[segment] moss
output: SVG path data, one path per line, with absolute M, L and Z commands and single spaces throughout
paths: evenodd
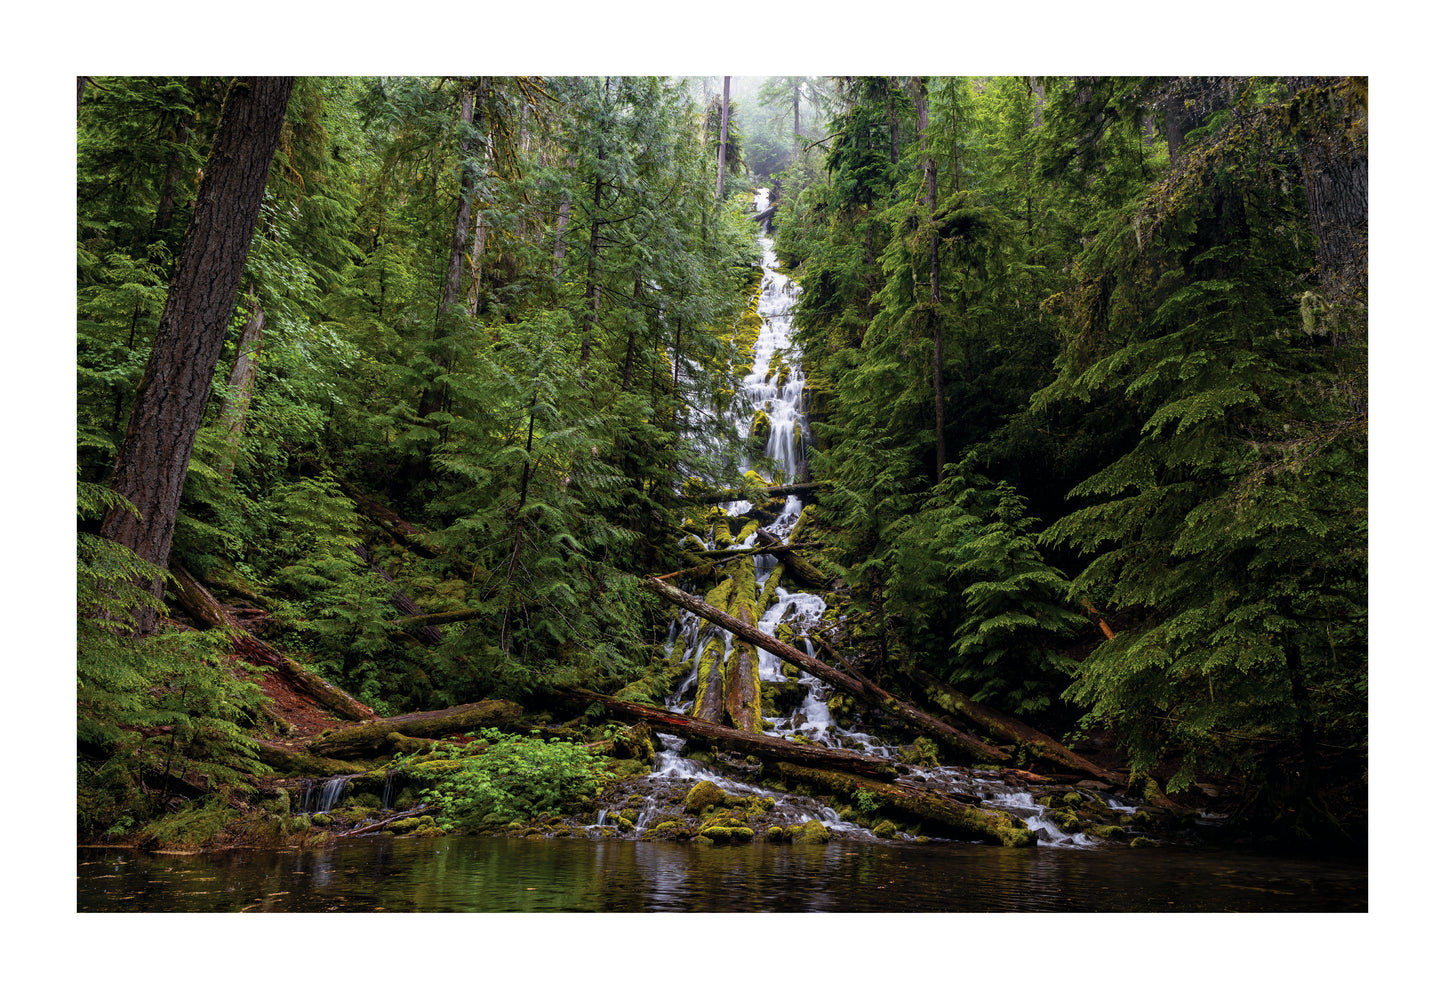
M 766 837 L 769 842 L 780 843 L 787 840 L 787 835 L 783 828 L 777 825 L 769 827 Z
M 446 831 L 439 827 L 433 826 L 419 828 L 412 833 L 412 837 L 422 838 L 437 837 L 443 837 L 447 835 Z
M 310 815 L 309 822 L 310 826 L 326 828 L 332 826 L 334 822 L 332 815 L 325 813 L 318 813 Z
M 877 837 L 887 840 L 891 840 L 896 837 L 898 831 L 897 826 L 888 820 L 884 820 L 877 825 L 872 829 L 872 833 Z
M 935 741 L 926 737 L 918 737 L 912 745 L 901 747 L 899 751 L 899 761 L 905 764 L 926 767 L 936 767 L 940 765 L 938 745 Z
M 1139 811 L 1135 813 L 1122 816 L 1119 820 L 1120 824 L 1126 826 L 1138 826 L 1147 827 L 1153 824 L 1153 820 L 1150 814 L 1145 811 Z
M 1056 825 L 1063 831 L 1067 833 L 1076 833 L 1080 831 L 1083 826 L 1078 816 L 1070 812 L 1065 811 L 1054 814 L 1053 818 Z
M 1125 837 L 1126 833 L 1124 828 L 1113 825 L 1102 825 L 1088 828 L 1086 833 L 1090 836 L 1104 840 L 1121 840 Z
M 1159 843 L 1156 841 L 1147 837 L 1139 836 L 1129 842 L 1129 848 L 1152 848 L 1159 847 Z
M 374 793 L 364 792 L 355 795 L 352 800 L 354 806 L 371 810 L 379 810 L 381 807 L 381 800 L 380 796 Z
M 823 844 L 832 840 L 832 833 L 819 821 L 814 818 L 801 824 L 787 828 L 787 837 L 796 844 Z
M 202 802 L 161 818 L 146 825 L 141 831 L 143 844 L 149 845 L 195 847 L 211 843 L 230 824 L 239 818 L 239 813 L 229 807 L 217 797 L 208 797 Z
M 689 792 L 684 802 L 688 812 L 700 816 L 708 807 L 722 804 L 726 801 L 727 795 L 716 783 L 704 780 L 696 784 Z
M 1070 791 L 1063 794 L 1059 799 L 1059 803 L 1063 806 L 1071 808 L 1077 808 L 1085 801 L 1081 794 L 1075 791 Z

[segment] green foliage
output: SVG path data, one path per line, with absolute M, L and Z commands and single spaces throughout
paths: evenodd
M 100 832 L 120 822 L 143 820 L 157 813 L 169 797 L 195 786 L 243 786 L 246 774 L 261 771 L 248 730 L 257 723 L 260 691 L 224 661 L 230 643 L 225 634 L 167 630 L 138 641 L 130 636 L 133 609 L 143 606 L 165 609 L 144 587 L 165 573 L 111 541 L 82 533 L 77 540 L 77 710 L 79 823 L 84 832 Z M 93 486 L 81 485 L 83 514 L 99 508 L 116 496 Z
M 447 830 L 497 826 L 516 820 L 560 812 L 578 799 L 590 795 L 607 777 L 604 759 L 581 746 L 566 742 L 509 735 L 491 728 L 476 731 L 476 740 L 463 745 L 438 744 L 431 753 L 400 757 L 401 766 L 427 780 L 423 795 L 439 824 Z

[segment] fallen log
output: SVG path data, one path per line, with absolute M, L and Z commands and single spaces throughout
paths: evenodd
M 806 492 L 829 486 L 828 482 L 805 482 L 759 488 L 740 488 L 701 492 L 694 494 L 684 494 L 679 500 L 683 503 L 709 504 L 728 501 L 753 500 L 747 496 L 761 494 L 771 498 Z
M 945 794 L 906 782 L 883 783 L 852 774 L 780 762 L 777 769 L 784 778 L 817 789 L 823 789 L 850 799 L 860 791 L 871 794 L 877 804 L 899 816 L 930 823 L 939 827 L 950 836 L 980 839 L 1009 847 L 1023 847 L 1037 844 L 1037 836 L 1012 815 L 975 806 Z
M 381 751 L 391 746 L 388 736 L 395 733 L 414 738 L 436 738 L 468 732 L 480 727 L 498 727 L 516 721 L 522 714 L 521 706 L 511 701 L 484 700 L 435 711 L 415 712 L 324 732 L 307 743 L 307 749 L 314 754 L 335 758 L 354 758 Z
M 480 617 L 486 613 L 479 609 L 464 609 L 449 612 L 426 614 L 420 614 L 413 616 L 394 620 L 393 624 L 400 630 L 410 631 L 416 629 L 470 621 Z M 437 639 L 440 641 L 440 632 Z
M 889 713 L 911 727 L 943 743 L 955 751 L 979 763 L 1002 764 L 1008 762 L 1008 755 L 999 749 L 900 700 L 865 678 L 844 673 L 784 642 L 709 605 L 704 601 L 653 578 L 643 578 L 643 586 L 655 594 L 745 639 L 837 688 L 844 690 L 872 705 Z
M 444 555 L 443 551 L 429 542 L 426 533 L 412 525 L 365 493 L 358 486 L 344 478 L 336 477 L 338 484 L 359 510 L 400 543 L 431 558 L 437 558 Z
M 395 579 L 375 561 L 375 557 L 365 545 L 358 544 L 352 547 L 357 556 L 368 565 L 369 569 L 395 588 L 392 594 L 391 599 L 392 604 L 405 615 L 414 618 L 424 614 L 418 605 L 399 588 L 395 587 Z M 442 632 L 432 623 L 415 623 L 408 627 L 408 631 L 422 641 L 433 646 L 438 645 L 443 641 Z
M 557 692 L 588 702 L 599 703 L 614 713 L 645 722 L 665 732 L 694 740 L 715 743 L 730 750 L 772 762 L 783 761 L 869 777 L 891 779 L 897 776 L 897 769 L 887 760 L 847 750 L 800 744 L 775 737 L 726 727 L 709 721 L 625 701 L 579 688 L 559 688 Z
M 420 815 L 426 808 L 425 804 L 415 809 L 396 814 L 381 821 L 340 833 L 337 837 L 350 837 L 365 834 L 379 830 L 394 821 Z
M 333 712 L 351 720 L 365 721 L 375 718 L 375 711 L 328 682 L 306 670 L 293 660 L 250 633 L 187 571 L 179 565 L 173 565 L 170 570 L 176 582 L 176 600 L 202 627 L 226 629 L 231 636 L 235 652 L 250 661 L 270 666 L 279 672 L 299 690 Z
M 1108 770 L 1071 751 L 1052 738 L 1009 716 L 973 700 L 925 671 L 916 669 L 909 675 L 929 693 L 931 699 L 944 710 L 962 716 L 995 738 L 1006 739 L 1029 750 L 1034 755 L 1053 764 L 1082 773 L 1086 776 L 1119 785 L 1127 785 L 1128 779 L 1126 775 Z

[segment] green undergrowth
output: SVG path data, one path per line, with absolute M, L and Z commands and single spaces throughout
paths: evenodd
M 477 740 L 463 744 L 440 743 L 429 753 L 400 756 L 395 765 L 422 781 L 422 796 L 434 813 L 438 826 L 448 831 L 491 827 L 544 814 L 559 813 L 593 793 L 596 787 L 611 777 L 605 758 L 579 745 L 563 741 L 511 735 L 490 728 L 476 731 Z

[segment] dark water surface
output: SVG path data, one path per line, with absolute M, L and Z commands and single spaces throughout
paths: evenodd
M 995 911 L 1274 912 L 1366 911 L 1367 874 L 1364 862 L 1324 862 L 1231 852 L 1173 849 L 1010 849 L 958 843 L 896 844 L 837 842 L 821 847 L 759 844 L 737 847 L 605 840 L 468 838 L 404 839 L 381 838 L 348 840 L 322 849 L 297 852 L 238 851 L 211 855 L 155 855 L 128 849 L 78 849 L 78 911 L 207 912 L 478 912 L 991 912 Z

